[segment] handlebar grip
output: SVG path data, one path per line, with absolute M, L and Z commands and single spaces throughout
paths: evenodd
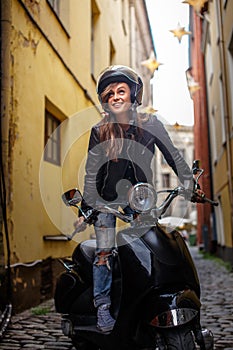
M 212 200 L 206 197 L 204 197 L 204 201 L 209 203 L 215 206 L 218 206 L 219 204 L 219 202 L 215 201 Z

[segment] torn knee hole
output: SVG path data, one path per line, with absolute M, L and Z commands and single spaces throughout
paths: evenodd
M 112 255 L 111 252 L 108 252 L 104 251 L 97 254 L 97 256 L 98 262 L 97 260 L 96 265 L 108 265 L 109 267 L 109 257 Z

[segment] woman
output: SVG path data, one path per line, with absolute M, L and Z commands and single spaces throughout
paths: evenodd
M 133 214 L 127 206 L 126 195 L 131 185 L 140 182 L 147 182 L 152 183 L 152 175 L 151 163 L 156 145 L 160 150 L 178 177 L 182 184 L 188 187 L 192 178 L 192 174 L 187 164 L 171 141 L 164 127 L 156 116 L 142 115 L 136 112 L 136 107 L 142 103 L 143 85 L 142 81 L 135 71 L 125 66 L 110 66 L 101 73 L 97 84 L 97 93 L 101 104 L 105 112 L 103 120 L 93 127 L 90 136 L 84 188 L 84 199 L 81 206 L 84 212 L 97 204 L 110 202 L 116 206 L 120 203 L 126 213 Z M 95 229 L 97 245 L 95 260 L 93 266 L 94 304 L 97 309 L 97 328 L 104 332 L 109 332 L 113 327 L 115 321 L 110 314 L 109 310 L 111 303 L 110 294 L 112 278 L 111 266 L 112 262 L 112 252 L 115 246 L 115 230 L 116 218 L 111 214 L 100 213 L 95 224 Z M 75 226 L 83 228 L 83 219 L 81 215 Z

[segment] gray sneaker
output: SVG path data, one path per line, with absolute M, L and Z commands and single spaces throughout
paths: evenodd
M 103 304 L 99 306 L 97 312 L 97 327 L 100 331 L 105 332 L 110 332 L 113 328 L 114 327 L 115 321 L 110 314 L 109 309 L 109 305 L 105 304 Z

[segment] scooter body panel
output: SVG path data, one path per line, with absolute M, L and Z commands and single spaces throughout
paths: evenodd
M 159 315 L 173 308 L 184 307 L 192 307 L 199 311 L 199 284 L 194 265 L 186 245 L 179 233 L 175 232 L 167 234 L 158 226 L 153 227 L 135 228 L 124 229 L 117 234 L 118 255 L 114 259 L 114 264 L 112 292 L 112 298 L 113 302 L 111 311 L 116 319 L 116 324 L 110 335 L 103 334 L 96 329 L 96 311 L 93 306 L 91 270 L 94 257 L 95 245 L 94 241 L 87 241 L 81 244 L 75 249 L 73 256 L 75 271 L 63 273 L 58 281 L 55 296 L 56 311 L 66 314 L 64 318 L 73 324 L 69 332 L 71 337 L 81 336 L 99 345 L 103 349 L 137 349 L 141 349 L 141 341 L 151 344 L 155 341 L 154 335 L 150 330 L 152 321 Z M 163 297 L 163 293 L 170 293 L 170 296 Z M 186 289 L 184 298 L 184 289 Z
M 186 244 L 180 234 L 176 231 L 166 234 L 159 225 L 151 228 L 147 228 L 142 236 L 140 229 L 131 228 L 119 232 L 117 238 L 118 248 L 121 264 L 125 266 L 122 270 L 122 277 L 128 285 L 127 292 L 130 299 L 136 294 L 142 293 L 145 289 L 154 288 L 158 290 L 158 294 L 166 292 L 173 292 L 187 288 L 194 289 L 198 297 L 200 296 L 200 286 L 196 270 Z M 129 295 L 129 290 L 131 291 L 131 295 Z

